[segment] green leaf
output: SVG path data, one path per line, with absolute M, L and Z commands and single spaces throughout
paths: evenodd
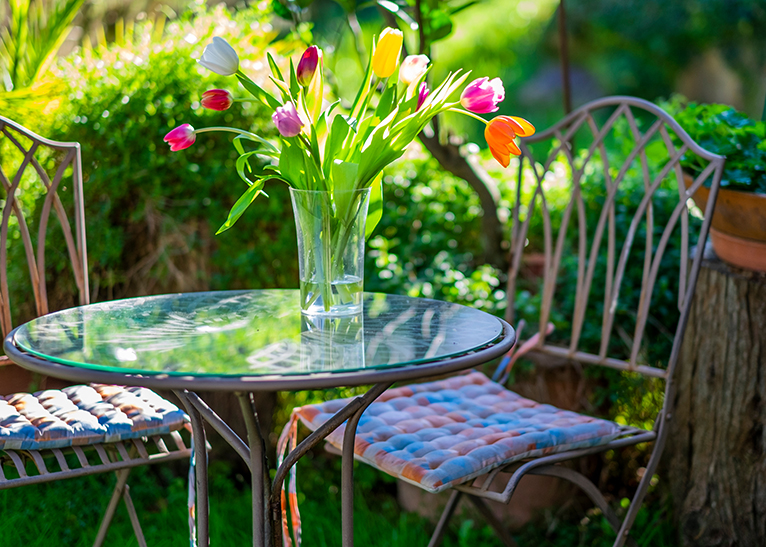
M 298 83 L 294 65 L 291 58 L 290 63 L 290 79 L 289 86 L 290 92 L 292 97 L 297 97 L 301 88 L 300 84 Z
M 383 191 L 382 187 L 383 175 L 381 171 L 373 181 L 371 185 L 370 199 L 365 229 L 365 239 L 369 239 L 378 224 L 382 218 L 383 212 Z
M 353 192 L 358 170 L 358 164 L 335 160 L 332 165 L 332 184 L 333 198 L 336 209 L 336 216 L 339 218 L 347 218 L 349 209 L 353 200 Z
M 271 94 L 261 88 L 246 76 L 237 72 L 236 76 L 245 89 L 254 97 L 259 100 L 264 104 L 274 109 L 280 107 L 281 103 Z
M 303 167 L 304 163 L 305 155 L 297 144 L 289 141 L 285 140 L 282 149 L 279 160 L 279 168 L 282 175 L 294 188 L 310 189 L 305 185 L 309 182 L 305 180 L 304 171 Z
M 335 159 L 342 147 L 343 143 L 350 131 L 351 127 L 345 117 L 339 114 L 334 117 L 332 123 L 329 136 L 325 145 L 325 153 L 323 163 L 323 172 L 327 178 L 330 174 L 330 168 L 334 159 Z
M 237 201 L 232 208 L 225 223 L 220 227 L 216 233 L 217 235 L 231 228 L 242 215 L 249 206 L 258 196 L 262 191 L 264 180 L 262 179 L 252 184 Z
M 277 64 L 271 54 L 271 53 L 267 52 L 267 57 L 270 68 L 273 75 L 280 81 L 284 81 L 282 74 Z

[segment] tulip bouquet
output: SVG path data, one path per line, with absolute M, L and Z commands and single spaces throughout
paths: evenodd
M 323 57 L 320 48 L 311 45 L 302 55 L 296 67 L 291 61 L 288 73 L 283 73 L 269 54 L 273 93 L 257 85 L 240 70 L 238 55 L 224 39 L 217 37 L 206 47 L 198 63 L 221 75 L 234 75 L 253 99 L 234 98 L 230 91 L 215 89 L 202 94 L 202 106 L 214 110 L 227 110 L 236 101 L 259 101 L 273 111 L 272 119 L 281 137 L 274 142 L 242 129 L 215 127 L 196 129 L 185 123 L 164 136 L 173 151 L 185 149 L 194 144 L 197 134 L 208 131 L 229 131 L 237 134 L 233 142 L 240 155 L 236 164 L 238 174 L 249 186 L 234 205 L 218 234 L 230 228 L 264 189 L 264 184 L 272 179 L 289 185 L 298 230 L 302 309 L 326 312 L 361 309 L 361 274 L 353 266 L 362 264 L 363 243 L 382 215 L 382 169 L 398 158 L 435 115 L 448 111 L 466 114 L 486 124 L 485 135 L 493 157 L 506 168 L 512 155 L 521 154 L 513 139 L 534 134 L 534 126 L 520 117 L 498 116 L 488 122 L 476 114 L 494 113 L 505 96 L 500 79 L 478 78 L 464 86 L 470 72 L 451 72 L 441 84 L 430 90 L 426 81 L 430 60 L 424 55 L 410 55 L 400 62 L 403 39 L 402 31 L 386 28 L 374 43 L 363 82 L 349 108 L 342 108 L 340 99 L 332 103 L 324 101 Z

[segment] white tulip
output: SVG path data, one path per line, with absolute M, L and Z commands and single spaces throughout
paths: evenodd
M 430 61 L 426 55 L 410 55 L 405 58 L 402 63 L 399 70 L 399 78 L 404 84 L 408 85 L 419 79 L 420 77 L 426 70 Z
M 239 68 L 239 59 L 237 54 L 227 41 L 220 37 L 216 36 L 211 43 L 206 46 L 201 57 L 198 61 L 204 67 L 222 76 L 229 76 L 235 74 Z

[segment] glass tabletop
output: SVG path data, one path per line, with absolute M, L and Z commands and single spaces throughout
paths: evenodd
M 64 310 L 35 319 L 19 328 L 14 340 L 18 348 L 46 360 L 61 364 L 121 373 L 208 376 L 254 376 L 310 374 L 320 372 L 342 372 L 430 363 L 468 353 L 499 340 L 503 331 L 502 323 L 492 315 L 460 305 L 427 299 L 365 292 L 362 315 L 326 318 L 303 316 L 299 310 L 298 290 L 257 290 L 176 294 L 120 300 Z

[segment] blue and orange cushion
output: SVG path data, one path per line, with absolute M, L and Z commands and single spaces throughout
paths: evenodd
M 606 444 L 623 434 L 622 428 L 616 423 L 583 415 L 526 399 L 494 382 L 479 372 L 473 371 L 467 374 L 432 382 L 408 385 L 388 390 L 366 409 L 360 420 L 355 441 L 355 454 L 357 458 L 391 475 L 435 493 L 472 479 L 498 467 L 521 459 Z M 295 409 L 293 414 L 313 431 L 347 404 L 351 399 L 339 399 Z M 337 448 L 341 447 L 345 428 L 344 424 L 327 437 L 327 441 Z
M 47 390 L 34 393 L 19 393 L 0 398 L 0 449 L 11 449 L 34 450 L 117 441 L 166 433 L 180 429 L 188 418 L 173 404 L 146 388 L 92 384 L 73 386 L 60 390 Z

